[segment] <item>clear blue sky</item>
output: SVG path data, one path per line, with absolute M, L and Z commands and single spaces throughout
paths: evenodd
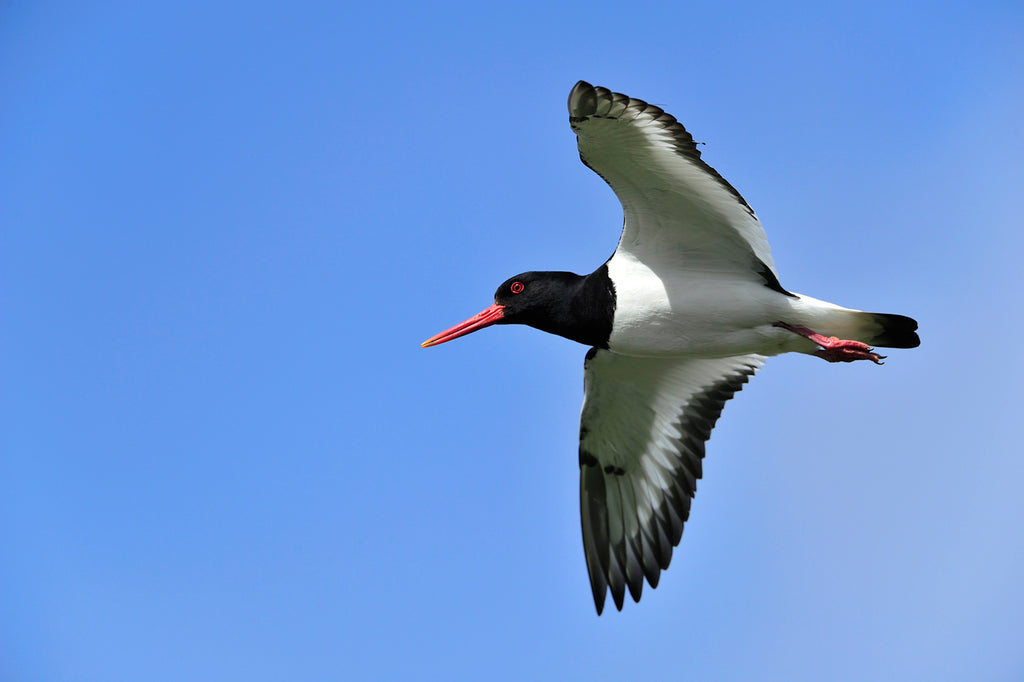
M 771 3 L 429 3 L 11 2 L 0 7 L 0 678 L 14 682 L 110 680 L 570 679 L 815 680 L 1019 680 L 1024 672 L 1024 427 L 1021 287 L 1024 199 L 1024 7 L 1018 2 L 861 2 L 844 9 Z M 704 157 L 738 188 L 764 221 L 785 287 L 853 307 L 912 315 L 921 322 L 921 348 L 892 352 L 886 366 L 828 364 L 807 356 L 775 358 L 727 408 L 712 439 L 692 518 L 661 586 L 624 610 L 595 617 L 580 544 L 576 445 L 584 347 L 525 328 L 497 328 L 427 351 L 418 342 L 489 305 L 496 284 L 529 268 L 591 271 L 615 248 L 622 216 L 612 192 L 579 162 L 565 107 L 568 90 L 580 78 L 663 105 L 705 143 Z

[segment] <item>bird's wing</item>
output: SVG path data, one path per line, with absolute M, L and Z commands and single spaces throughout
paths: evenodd
M 687 265 L 697 269 L 713 269 L 761 276 L 770 286 L 778 282 L 766 234 L 754 211 L 726 180 L 702 160 L 699 149 L 682 124 L 658 106 L 581 81 L 571 90 L 568 101 L 571 127 L 577 135 L 580 159 L 611 186 L 624 208 L 625 222 L 618 248 L 655 267 L 667 258 L 673 263 Z
M 632 357 L 594 348 L 588 352 L 585 364 L 585 395 L 580 428 L 581 512 L 585 555 L 597 611 L 600 615 L 609 587 L 618 610 L 622 608 L 626 586 L 634 600 L 639 601 L 644 578 L 656 588 L 661 570 L 668 567 L 674 547 L 679 543 L 702 468 L 705 444 L 725 404 L 763 363 L 765 357 L 754 354 L 712 359 Z

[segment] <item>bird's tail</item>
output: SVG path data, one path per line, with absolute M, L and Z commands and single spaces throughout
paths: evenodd
M 918 324 L 916 320 L 904 315 L 867 312 L 845 308 L 800 294 L 799 304 L 807 307 L 803 309 L 805 313 L 811 313 L 805 319 L 804 324 L 813 330 L 824 335 L 859 341 L 873 346 L 893 348 L 913 348 L 921 345 L 917 332 Z
M 874 313 L 863 312 L 858 314 L 864 318 L 863 326 L 872 335 L 866 338 L 864 342 L 874 346 L 893 348 L 914 348 L 920 345 L 920 339 L 916 331 L 918 327 L 917 321 L 909 317 L 896 314 Z

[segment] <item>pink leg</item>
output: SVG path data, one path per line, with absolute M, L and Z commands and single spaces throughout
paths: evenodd
M 885 357 L 873 352 L 869 345 L 853 340 L 845 340 L 834 337 L 826 337 L 806 327 L 798 325 L 792 325 L 782 322 L 778 322 L 773 325 L 783 328 L 800 335 L 822 347 L 813 354 L 830 362 L 850 362 L 858 360 L 870 360 L 876 364 L 885 364 L 881 362 Z

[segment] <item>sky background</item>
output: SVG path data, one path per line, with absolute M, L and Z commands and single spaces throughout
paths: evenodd
M 7 2 L 0 7 L 0 677 L 15 682 L 380 679 L 1019 680 L 1024 673 L 1024 423 L 1021 288 L 1024 200 L 1024 5 L 1018 2 L 869 2 L 831 9 L 821 3 L 425 3 Z M 891 353 L 886 366 L 829 364 L 809 356 L 776 357 L 726 408 L 711 442 L 691 520 L 658 590 L 597 618 L 587 580 L 579 530 L 577 444 L 584 347 L 526 328 L 504 326 L 426 351 L 418 343 L 489 305 L 496 285 L 524 269 L 592 270 L 612 253 L 622 216 L 613 193 L 578 160 L 564 101 L 578 78 L 664 106 L 704 143 L 704 158 L 737 187 L 764 222 L 784 287 L 845 305 L 918 318 L 923 346 Z

